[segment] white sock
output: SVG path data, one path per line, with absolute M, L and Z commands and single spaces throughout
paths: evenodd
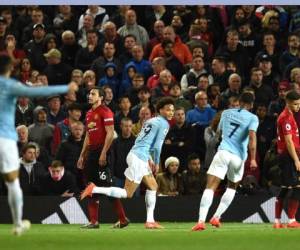
M 208 211 L 213 201 L 214 191 L 211 189 L 205 189 L 202 196 L 200 204 L 199 213 L 199 218 L 198 222 L 205 222 L 207 217 Z
M 94 187 L 92 193 L 104 194 L 104 195 L 116 198 L 127 198 L 127 193 L 125 189 L 116 187 Z
M 22 222 L 23 204 L 23 195 L 22 191 L 20 187 L 19 179 L 18 178 L 11 182 L 6 182 L 7 187 L 8 191 L 8 201 L 10 208 L 14 225 L 17 226 L 21 226 Z
M 274 222 L 278 224 L 282 222 L 281 221 L 280 218 L 275 218 L 275 221 Z
M 156 191 L 154 190 L 146 190 L 145 199 L 147 215 L 147 219 L 146 222 L 154 222 L 154 212 L 156 201 Z
M 289 223 L 292 223 L 296 221 L 296 219 L 294 217 L 293 219 L 289 219 Z
M 214 215 L 214 217 L 220 218 L 221 216 L 227 209 L 229 207 L 235 196 L 236 191 L 235 189 L 227 188 L 221 199 L 220 203 Z

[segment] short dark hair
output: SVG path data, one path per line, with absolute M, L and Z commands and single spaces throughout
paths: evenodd
M 200 160 L 200 159 L 199 155 L 195 153 L 190 153 L 192 154 L 188 155 L 187 160 L 188 163 L 190 163 L 190 161 L 198 159 Z
M 25 154 L 26 153 L 28 149 L 35 149 L 36 151 L 36 146 L 35 145 L 31 143 L 29 143 L 25 144 L 22 148 L 22 152 L 21 150 L 22 154 Z
M 82 110 L 82 108 L 80 104 L 78 103 L 71 103 L 67 108 L 68 111 L 77 110 Z
M 1 55 L 0 58 L 0 75 L 3 75 L 10 71 L 11 65 L 12 67 L 12 62 L 11 58 L 7 55 Z
M 293 101 L 298 100 L 300 99 L 300 95 L 297 91 L 293 90 L 291 90 L 286 93 L 286 97 L 285 97 L 287 101 Z
M 174 105 L 174 101 L 173 98 L 169 97 L 163 97 L 157 102 L 156 109 L 158 113 L 159 113 L 161 109 L 165 107 L 167 105 Z
M 93 28 L 93 29 L 86 31 L 86 35 L 90 34 L 91 33 L 96 34 L 99 38 L 99 34 L 97 30 L 98 29 Z
M 50 168 L 51 167 L 53 168 L 64 167 L 63 163 L 59 160 L 56 160 L 52 161 Z
M 102 87 L 94 86 L 96 87 L 92 87 L 90 90 L 90 91 L 95 89 L 96 90 L 98 91 L 99 95 L 100 96 L 104 97 L 105 95 L 105 93 Z
M 254 102 L 254 96 L 253 94 L 248 92 L 245 92 L 241 94 L 239 99 L 240 101 L 241 102 L 245 104 L 253 104 Z
M 130 37 L 134 39 L 136 42 L 137 40 L 136 36 L 132 34 L 127 34 L 129 35 L 126 35 L 123 39 L 125 42 L 126 38 Z

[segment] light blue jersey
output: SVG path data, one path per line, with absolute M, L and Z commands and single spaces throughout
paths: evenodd
M 17 134 L 15 128 L 15 116 L 16 102 L 18 97 L 21 96 L 33 97 L 40 96 L 50 96 L 50 95 L 66 93 L 68 90 L 68 86 L 62 86 L 40 87 L 29 87 L 17 81 L 10 78 L 0 77 L 0 137 L 9 139 L 17 141 Z
M 219 128 L 222 132 L 222 140 L 220 145 L 218 149 L 221 150 L 225 150 L 230 152 L 238 156 L 244 161 L 247 157 L 247 150 L 249 139 L 249 131 L 251 130 L 256 132 L 258 125 L 258 120 L 257 116 L 246 110 L 238 108 L 239 109 L 229 109 L 224 111 L 221 116 L 221 119 L 219 124 Z
M 143 126 L 141 131 L 138 136 L 133 147 L 132 146 L 131 152 L 137 156 L 140 159 L 146 162 L 150 159 L 150 155 L 153 155 L 153 160 L 155 164 L 159 164 L 161 149 L 164 141 L 169 129 L 169 125 L 166 119 L 161 116 L 157 116 L 159 117 L 152 118 L 145 122 Z

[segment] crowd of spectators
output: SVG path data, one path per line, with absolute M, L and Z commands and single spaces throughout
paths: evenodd
M 259 167 L 253 172 L 246 161 L 244 177 L 240 191 L 250 193 L 276 184 L 277 177 L 275 141 L 276 137 L 276 119 L 284 107 L 284 95 L 290 89 L 300 90 L 300 7 L 296 6 L 144 6 L 62 6 L 0 6 L 0 54 L 10 55 L 14 64 L 13 76 L 24 84 L 33 86 L 58 85 L 76 81 L 80 91 L 60 96 L 31 99 L 20 97 L 17 102 L 15 123 L 19 138 L 18 142 L 21 166 L 20 177 L 21 185 L 25 195 L 58 195 L 69 197 L 78 194 L 85 185 L 83 173 L 76 166 L 83 142 L 85 132 L 84 119 L 88 108 L 87 95 L 92 86 L 102 86 L 105 93 L 104 102 L 115 114 L 115 139 L 110 151 L 110 162 L 115 186 L 123 186 L 125 177 L 126 157 L 145 121 L 155 115 L 155 105 L 158 99 L 164 96 L 172 96 L 176 103 L 174 120 L 170 121 L 170 129 L 163 146 L 161 158 L 161 172 L 156 176 L 159 187 L 159 195 L 174 196 L 184 194 L 199 194 L 205 189 L 206 172 L 219 144 L 216 133 L 222 110 L 239 106 L 238 96 L 243 92 L 251 92 L 256 97 L 253 112 L 260 118 L 257 134 L 257 159 Z M 5 194 L 5 188 L 0 184 L 0 194 Z M 300 126 L 300 113 L 294 116 Z M 135 195 L 144 193 L 142 187 Z

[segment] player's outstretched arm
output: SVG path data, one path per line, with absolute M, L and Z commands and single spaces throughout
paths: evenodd
M 57 94 L 61 94 L 65 93 L 69 91 L 77 91 L 78 87 L 76 83 L 72 82 L 68 85 L 55 86 L 51 86 L 47 87 L 48 86 L 38 87 L 30 87 L 23 84 L 17 81 L 12 80 L 11 90 L 11 94 L 14 96 L 25 96 L 30 97 L 45 96 L 49 96 Z

